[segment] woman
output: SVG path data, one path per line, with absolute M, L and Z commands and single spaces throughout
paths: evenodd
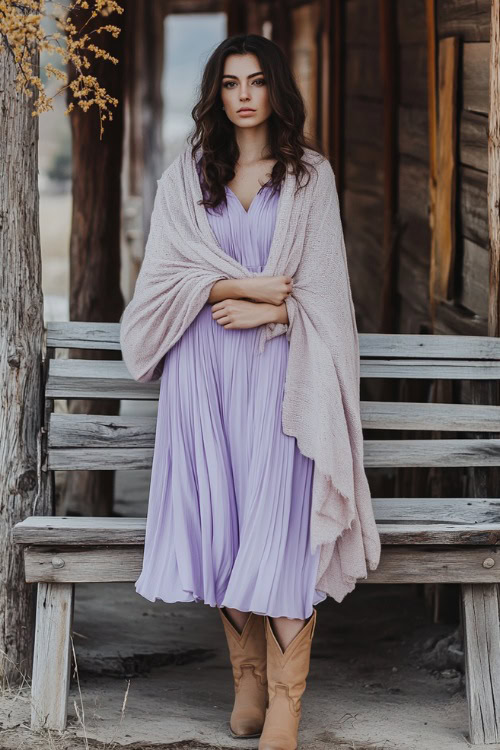
M 133 377 L 144 382 L 161 377 L 143 568 L 135 586 L 138 593 L 152 601 L 202 601 L 218 608 L 227 639 L 234 677 L 235 701 L 229 724 L 233 737 L 260 737 L 259 750 L 295 750 L 317 613 L 315 606 L 329 594 L 340 600 L 360 576 L 377 564 L 378 542 L 369 504 L 358 503 L 354 488 L 367 493 L 360 452 L 359 390 L 359 353 L 338 214 L 338 204 L 329 162 L 304 140 L 304 104 L 285 57 L 276 44 L 257 35 L 238 35 L 222 42 L 209 59 L 203 75 L 200 100 L 192 111 L 196 126 L 191 145 L 160 179 L 146 252 L 133 299 L 122 316 L 121 339 L 123 357 Z M 326 418 L 339 427 L 334 438 L 321 427 L 320 409 L 330 407 Z M 325 184 L 329 196 L 322 206 L 332 225 L 313 213 Z M 317 416 L 318 426 L 290 405 L 294 397 Z M 310 525 L 314 484 L 323 521 Z M 295 269 L 303 290 L 296 295 L 292 273 L 267 273 L 280 267 Z M 328 258 L 336 230 L 339 272 Z M 345 486 L 342 477 L 345 444 L 350 446 Z M 331 371 L 336 354 L 325 347 L 325 338 L 343 354 Z M 342 308 L 339 314 L 327 310 L 334 294 Z M 338 343 L 345 328 L 348 344 L 342 353 Z M 303 251 L 303 244 L 317 253 L 312 260 Z M 313 295 L 306 281 L 313 267 Z M 336 392 L 323 393 L 335 378 Z M 324 508 L 333 508 L 333 496 L 338 504 L 329 517 Z M 330 478 L 334 470 L 340 477 L 335 486 Z M 355 563 L 346 566 L 346 550 Z M 322 382 L 316 381 L 315 370 L 321 370 Z M 321 464 L 315 475 L 315 454 Z

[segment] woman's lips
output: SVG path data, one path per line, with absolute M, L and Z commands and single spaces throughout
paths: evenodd
M 240 116 L 246 116 L 255 114 L 255 110 L 244 109 L 244 110 L 237 111 Z

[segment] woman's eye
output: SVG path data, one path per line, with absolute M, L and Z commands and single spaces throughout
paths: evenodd
M 237 84 L 233 81 L 223 82 L 223 87 L 226 88 L 232 88 L 233 84 L 235 85 Z M 260 85 L 265 84 L 265 79 L 256 79 L 251 83 L 256 83 Z

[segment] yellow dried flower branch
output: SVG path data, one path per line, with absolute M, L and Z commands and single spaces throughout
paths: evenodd
M 64 4 L 47 0 L 0 0 L 0 54 L 10 54 L 17 68 L 16 88 L 31 98 L 35 89 L 38 93 L 32 112 L 34 117 L 53 108 L 53 98 L 69 87 L 75 101 L 68 104 L 66 114 L 73 110 L 75 102 L 85 111 L 95 105 L 99 110 L 101 138 L 103 131 L 103 120 L 112 120 L 112 107 L 116 107 L 119 101 L 107 93 L 94 76 L 84 73 L 92 66 L 88 54 L 97 59 L 103 59 L 117 65 L 118 59 L 92 41 L 93 36 L 106 32 L 116 39 L 122 30 L 115 25 L 105 23 L 87 32 L 85 30 L 89 22 L 99 16 L 106 17 L 113 13 L 123 14 L 124 8 L 114 0 L 69 0 Z M 46 75 L 64 83 L 52 97 L 47 94 L 40 76 L 40 70 L 36 71 L 33 62 L 36 51 L 57 55 L 64 66 L 71 62 L 76 72 L 76 77 L 69 84 L 66 72 L 48 62 L 44 67 Z M 79 30 L 70 15 L 74 11 L 89 11 L 88 18 Z M 59 30 L 48 34 L 43 25 L 43 19 L 51 17 Z

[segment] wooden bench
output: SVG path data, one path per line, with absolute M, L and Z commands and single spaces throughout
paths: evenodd
M 462 617 L 466 646 L 466 674 L 471 740 L 473 744 L 500 742 L 500 645 L 498 584 L 500 580 L 500 498 L 460 497 L 452 498 L 380 498 L 373 501 L 383 546 L 379 570 L 370 574 L 367 583 L 462 583 Z M 63 729 L 66 725 L 68 692 L 70 680 L 72 619 L 75 583 L 85 582 L 136 581 L 141 569 L 146 519 L 113 517 L 53 517 L 32 516 L 14 526 L 13 539 L 24 546 L 26 581 L 38 584 L 34 662 L 32 680 L 32 727 Z M 119 324 L 52 323 L 47 326 L 46 415 L 41 452 L 40 493 L 53 492 L 53 471 L 85 469 L 144 469 L 152 466 L 156 418 L 137 416 L 76 415 L 53 413 L 54 399 L 158 399 L 159 383 L 140 384 L 131 379 L 122 361 L 54 359 L 56 348 L 119 349 Z M 490 434 L 500 431 L 500 406 L 362 401 L 363 427 L 367 429 L 469 432 L 462 439 L 433 439 L 432 431 L 427 439 L 365 439 L 365 467 L 484 467 L 500 465 L 500 440 Z M 460 379 L 481 385 L 500 378 L 500 339 L 484 337 L 360 334 L 362 378 Z

